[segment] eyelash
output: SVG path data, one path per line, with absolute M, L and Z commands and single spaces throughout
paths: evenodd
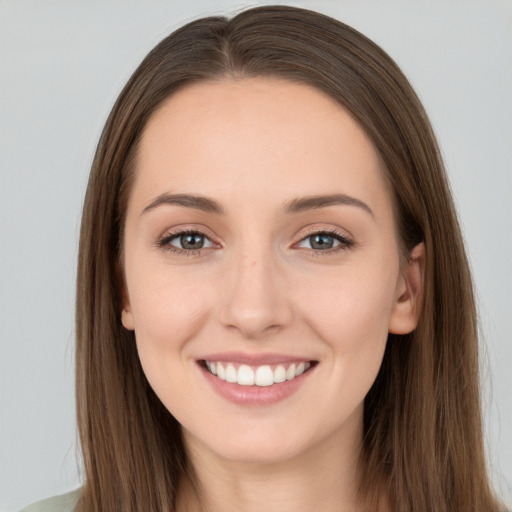
M 171 241 L 185 235 L 196 235 L 203 236 L 204 238 L 209 240 L 207 235 L 198 230 L 190 229 L 185 229 L 176 232 L 172 232 L 165 235 L 157 242 L 157 246 L 165 251 L 171 252 L 171 253 L 179 255 L 183 255 L 188 257 L 193 256 L 200 256 L 204 253 L 205 249 L 203 248 L 195 250 L 180 249 L 180 248 L 170 245 Z
M 333 229 L 325 229 L 323 230 L 315 230 L 308 233 L 299 240 L 296 245 L 313 236 L 318 235 L 326 235 L 331 237 L 338 241 L 340 244 L 332 248 L 321 250 L 305 249 L 316 257 L 330 255 L 355 247 L 355 242 L 343 234 Z M 180 231 L 169 233 L 164 236 L 158 241 L 156 245 L 163 250 L 179 255 L 183 255 L 188 257 L 193 256 L 201 256 L 205 251 L 211 248 L 202 248 L 194 250 L 188 249 L 183 249 L 170 245 L 170 242 L 182 236 L 189 235 L 199 235 L 211 241 L 206 234 L 198 230 L 190 229 L 185 229 Z
M 356 243 L 345 235 L 334 229 L 322 229 L 320 230 L 313 230 L 305 234 L 294 246 L 315 235 L 326 235 L 331 237 L 338 241 L 339 245 L 328 249 L 318 250 L 305 248 L 309 253 L 315 257 L 319 257 L 336 254 L 345 250 L 353 248 Z

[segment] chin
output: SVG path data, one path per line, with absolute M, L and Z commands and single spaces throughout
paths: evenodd
M 211 431 L 205 436 L 198 437 L 184 429 L 184 437 L 189 453 L 202 454 L 206 450 L 215 457 L 241 464 L 267 465 L 284 463 L 305 455 L 322 440 L 313 435 L 309 435 L 306 428 L 302 433 L 295 430 L 294 435 L 290 436 L 289 429 L 283 434 L 282 429 L 262 424 L 257 427 L 254 420 L 251 428 L 239 428 L 236 433 L 232 430 L 227 433 L 224 429 L 219 436 Z
M 240 464 L 269 465 L 283 463 L 292 460 L 300 455 L 303 451 L 300 447 L 294 446 L 283 446 L 282 443 L 265 443 L 248 445 L 245 442 L 244 444 L 221 447 L 217 453 L 223 458 Z

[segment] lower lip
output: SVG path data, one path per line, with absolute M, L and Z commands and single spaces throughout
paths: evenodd
M 206 379 L 217 393 L 229 401 L 235 404 L 245 406 L 260 406 L 271 405 L 281 401 L 289 397 L 295 393 L 309 377 L 315 366 L 311 366 L 307 371 L 291 380 L 269 386 L 246 386 L 225 381 L 215 376 L 200 364 L 199 367 Z

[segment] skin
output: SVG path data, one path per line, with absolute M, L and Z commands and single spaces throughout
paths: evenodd
M 423 247 L 417 245 L 406 268 L 400 268 L 392 201 L 375 148 L 354 119 L 329 97 L 309 86 L 275 79 L 253 78 L 200 83 L 188 86 L 167 100 L 148 122 L 139 147 L 136 177 L 128 204 L 124 237 L 125 303 L 121 318 L 126 329 L 134 329 L 142 366 L 153 389 L 182 426 L 201 501 L 211 510 L 277 511 L 316 510 L 356 510 L 357 463 L 361 444 L 363 401 L 378 372 L 389 332 L 406 333 L 415 328 L 421 287 Z M 319 362 L 298 390 L 284 400 L 266 406 L 246 407 L 232 403 L 217 394 L 203 376 L 196 360 L 206 354 L 228 350 L 252 354 L 285 353 Z M 283 213 L 283 206 L 298 197 L 343 193 L 364 203 L 371 211 L 355 204 L 337 204 L 291 213 Z M 161 194 L 193 194 L 212 198 L 224 208 L 223 215 L 174 204 L 163 204 L 147 209 Z M 311 233 L 334 230 L 352 242 L 349 246 L 330 239 L 340 251 L 326 251 L 311 246 Z M 204 248 L 178 252 L 181 238 L 169 236 L 189 228 L 206 235 Z M 184 481 L 177 509 L 194 510 L 196 496 Z

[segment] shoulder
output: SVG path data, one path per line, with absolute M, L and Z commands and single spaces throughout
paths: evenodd
M 81 495 L 81 487 L 71 492 L 43 500 L 28 506 L 19 512 L 72 512 L 79 500 Z

